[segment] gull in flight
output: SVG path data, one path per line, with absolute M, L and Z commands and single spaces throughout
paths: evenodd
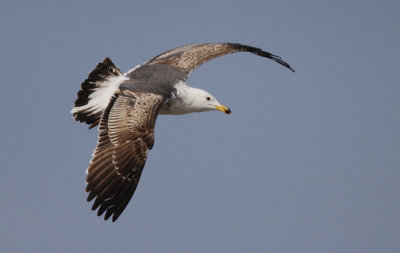
M 104 215 L 105 221 L 112 216 L 112 221 L 116 221 L 128 204 L 136 189 L 147 158 L 148 150 L 152 148 L 154 143 L 154 131 L 156 120 L 158 114 L 174 115 L 217 110 L 231 115 L 231 110 L 218 102 L 216 98 L 207 91 L 189 86 L 186 82 L 189 75 L 199 66 L 214 58 L 236 52 L 249 52 L 262 57 L 268 58 L 294 71 L 290 66 L 278 56 L 254 47 L 235 43 L 205 43 L 199 44 L 185 45 L 160 54 L 124 74 L 109 58 L 105 58 L 103 62 L 99 63 L 82 84 L 73 108 L 71 112 L 76 121 L 87 123 L 92 128 L 98 125 L 99 131 L 98 142 L 87 170 L 87 181 L 88 202 L 94 199 L 92 210 L 98 209 L 98 216 Z

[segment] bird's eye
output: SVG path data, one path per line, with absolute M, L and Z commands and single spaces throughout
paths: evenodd
M 210 97 L 206 97 L 206 98 L 209 102 L 211 99 Z

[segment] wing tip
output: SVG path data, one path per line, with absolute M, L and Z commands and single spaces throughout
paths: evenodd
M 286 62 L 279 56 L 266 51 L 264 51 L 260 48 L 250 46 L 242 44 L 236 43 L 226 43 L 229 44 L 236 50 L 240 51 L 244 51 L 249 52 L 262 57 L 268 58 L 278 63 L 287 68 L 293 72 L 295 72 L 295 70 Z

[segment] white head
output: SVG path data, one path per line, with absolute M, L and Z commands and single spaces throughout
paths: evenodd
M 170 104 L 167 105 L 169 112 L 165 111 L 163 113 L 174 114 L 182 114 L 196 112 L 202 112 L 207 111 L 218 110 L 223 112 L 227 114 L 231 114 L 230 109 L 220 104 L 215 97 L 206 91 L 196 88 L 191 87 L 185 84 L 177 87 L 176 98 L 172 100 Z
M 207 92 L 207 91 L 191 87 L 186 94 L 185 99 L 185 105 L 189 108 L 193 110 L 195 112 L 199 112 L 217 110 L 221 111 L 228 114 L 232 114 L 231 113 L 230 109 L 225 106 L 221 105 L 214 96 Z

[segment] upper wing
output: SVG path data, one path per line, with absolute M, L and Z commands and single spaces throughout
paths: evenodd
M 100 122 L 98 144 L 94 152 L 93 157 L 87 171 L 87 186 L 86 191 L 89 192 L 88 201 L 96 198 L 92 208 L 93 211 L 99 207 L 98 214 L 99 216 L 106 212 L 104 218 L 107 220 L 112 214 L 114 222 L 124 210 L 131 198 L 136 188 L 146 161 L 148 150 L 152 148 L 154 143 L 154 130 L 156 118 L 161 107 L 165 100 L 163 96 L 150 93 L 137 93 L 127 90 L 123 90 L 112 98 L 108 106 L 103 114 Z
M 257 48 L 245 45 L 233 43 L 207 43 L 203 44 L 196 44 L 179 47 L 163 53 L 151 59 L 147 64 L 165 64 L 174 66 L 180 68 L 188 75 L 194 70 L 201 65 L 214 58 L 228 54 L 238 52 L 250 52 L 259 56 L 265 57 L 271 59 L 293 71 L 294 71 L 291 67 L 278 56 L 274 55 L 270 53 Z

